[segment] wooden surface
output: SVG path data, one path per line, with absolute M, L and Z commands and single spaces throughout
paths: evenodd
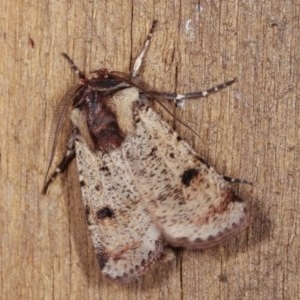
M 228 299 L 300 299 L 300 240 L 299 236 L 300 210 L 300 135 L 299 128 L 300 96 L 299 92 L 300 60 L 300 6 L 298 1 L 177 1 L 171 0 L 143 1 L 17 1 L 1 0 L 0 23 L 1 52 L 0 59 L 0 168 L 1 172 L 0 227 L 0 299 Z M 254 187 L 244 185 L 236 186 L 237 193 L 248 203 L 252 218 L 251 226 L 242 234 L 220 246 L 203 251 L 177 251 L 177 259 L 170 264 L 162 264 L 137 283 L 129 286 L 116 286 L 104 280 L 97 266 L 83 211 L 75 165 L 52 185 L 47 196 L 41 196 L 40 192 L 45 174 L 49 130 L 55 107 L 62 95 L 75 80 L 60 53 L 64 50 L 86 71 L 104 66 L 112 70 L 129 71 L 132 60 L 137 54 L 154 18 L 160 21 L 143 69 L 143 78 L 157 90 L 187 92 L 206 88 L 237 76 L 238 83 L 222 92 L 203 100 L 190 100 L 177 115 L 199 134 L 200 138 L 174 121 L 174 126 L 220 174 L 253 180 Z M 60 145 L 58 156 L 64 149 Z

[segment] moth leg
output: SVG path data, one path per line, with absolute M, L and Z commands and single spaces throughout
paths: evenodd
M 233 79 L 225 82 L 214 86 L 204 91 L 200 91 L 191 93 L 181 94 L 171 93 L 161 92 L 157 92 L 153 91 L 147 92 L 151 97 L 161 99 L 172 100 L 175 102 L 176 106 L 182 106 L 182 100 L 193 98 L 199 98 L 206 97 L 221 90 L 226 88 L 236 82 L 236 78 Z
M 135 77 L 139 74 L 138 73 L 143 61 L 143 59 L 148 48 L 150 44 L 150 42 L 152 38 L 153 33 L 157 24 L 157 20 L 154 20 L 152 24 L 152 26 L 148 35 L 145 41 L 142 49 L 140 53 L 135 60 L 132 72 L 131 77 Z
M 42 190 L 42 194 L 46 194 L 47 190 L 50 185 L 59 174 L 64 172 L 68 167 L 70 163 L 73 159 L 75 156 L 75 145 L 76 131 L 74 130 L 71 135 L 67 144 L 67 146 L 65 154 L 53 173 L 51 175 L 47 181 L 46 179 Z

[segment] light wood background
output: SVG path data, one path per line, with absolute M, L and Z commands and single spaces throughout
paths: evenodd
M 0 39 L 1 43 L 0 66 L 0 167 L 1 173 L 0 198 L 0 299 L 264 299 L 300 299 L 300 235 L 300 144 L 299 139 L 300 85 L 300 6 L 299 1 L 271 1 L 227 0 L 196 1 L 172 0 L 42 1 L 0 0 Z M 137 55 L 153 19 L 158 19 L 159 23 L 143 69 L 143 78 L 157 90 L 185 92 L 203 89 L 237 76 L 238 83 L 224 91 L 206 99 L 188 101 L 184 110 L 176 111 L 177 115 L 198 133 L 200 138 L 175 121 L 174 125 L 181 135 L 192 144 L 203 157 L 221 173 L 254 181 L 254 187 L 244 185 L 236 186 L 237 193 L 247 202 L 252 216 L 252 222 L 248 230 L 222 245 L 203 251 L 177 251 L 176 260 L 169 264 L 161 264 L 137 283 L 129 286 L 116 286 L 104 280 L 95 260 L 92 244 L 88 233 L 79 191 L 75 165 L 54 183 L 45 197 L 40 194 L 47 161 L 48 135 L 53 114 L 59 99 L 75 80 L 67 64 L 59 53 L 66 51 L 84 71 L 105 67 L 112 70 L 129 71 L 132 60 Z M 59 146 L 58 156 L 62 154 L 64 146 Z

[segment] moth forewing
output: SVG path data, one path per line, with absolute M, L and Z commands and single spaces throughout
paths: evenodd
M 204 162 L 186 142 L 182 141 L 176 132 L 149 107 L 140 105 L 135 107 L 136 132 L 130 143 L 123 146 L 126 159 L 139 192 L 147 208 L 166 239 L 171 245 L 189 248 L 204 248 L 215 245 L 236 234 L 248 225 L 248 214 L 245 204 L 231 191 L 229 183 L 211 167 Z
M 78 141 L 76 144 L 76 158 L 83 200 L 87 216 L 88 224 L 100 268 L 107 277 L 118 282 L 127 283 L 143 275 L 160 257 L 164 249 L 161 235 L 158 229 L 155 225 L 141 200 L 140 196 L 133 182 L 120 149 L 116 149 L 107 153 L 92 152 L 84 142 Z

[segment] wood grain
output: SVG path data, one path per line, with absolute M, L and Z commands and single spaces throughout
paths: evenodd
M 297 1 L 214 1 L 182 1 L 163 0 L 151 1 L 38 1 L 2 0 L 0 15 L 1 54 L 0 59 L 0 167 L 2 179 L 0 205 L 0 299 L 259 299 L 300 299 L 300 237 L 300 133 L 299 129 L 300 97 L 299 91 L 300 61 L 300 7 Z M 97 266 L 83 211 L 75 165 L 52 185 L 46 197 L 40 194 L 47 161 L 48 135 L 53 114 L 59 99 L 75 80 L 60 52 L 67 52 L 81 68 L 87 71 L 101 67 L 128 72 L 133 59 L 137 55 L 153 19 L 158 19 L 159 24 L 143 69 L 143 78 L 157 90 L 185 92 L 203 89 L 237 76 L 239 81 L 233 87 L 206 99 L 188 101 L 184 110 L 176 110 L 176 114 L 198 133 L 198 137 L 174 120 L 174 126 L 218 171 L 229 176 L 253 180 L 254 186 L 241 185 L 236 187 L 238 194 L 248 203 L 252 218 L 251 227 L 238 237 L 218 247 L 202 251 L 177 251 L 177 259 L 170 264 L 162 264 L 137 283 L 129 286 L 115 286 L 104 280 Z M 59 147 L 58 156 L 62 155 L 63 147 Z

